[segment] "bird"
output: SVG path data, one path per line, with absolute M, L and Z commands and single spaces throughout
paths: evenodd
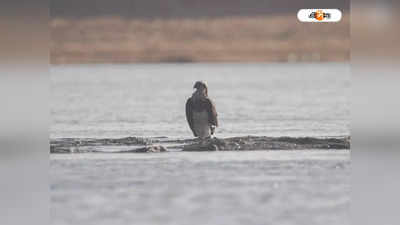
M 214 133 L 217 126 L 218 128 L 218 122 L 216 109 L 214 104 L 212 100 L 208 96 L 208 87 L 206 81 L 197 81 L 192 88 L 196 89 L 192 96 L 187 100 L 186 105 L 186 118 L 190 128 L 194 136 L 203 139 L 211 137 Z

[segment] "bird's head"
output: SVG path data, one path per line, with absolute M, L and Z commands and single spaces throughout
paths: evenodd
M 193 89 L 194 87 L 197 91 L 198 92 L 202 93 L 206 96 L 208 96 L 208 87 L 206 82 L 204 81 L 198 81 L 195 83 Z

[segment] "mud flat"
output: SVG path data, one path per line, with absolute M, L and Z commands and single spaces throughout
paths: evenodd
M 66 138 L 54 139 L 50 141 L 50 153 L 85 153 L 90 152 L 113 153 L 135 153 L 158 152 L 165 152 L 169 149 L 173 149 L 179 151 L 242 151 L 265 150 L 294 150 L 327 149 L 350 149 L 350 137 L 319 138 L 313 137 L 274 137 L 252 136 L 245 136 L 243 137 L 219 138 L 212 138 L 204 140 L 192 139 L 169 139 L 165 137 L 148 138 L 136 137 L 130 137 L 113 139 L 109 138 L 100 139 L 84 138 Z M 113 152 L 108 150 L 113 148 Z

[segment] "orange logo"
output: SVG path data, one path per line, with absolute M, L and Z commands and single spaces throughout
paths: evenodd
M 322 10 L 318 10 L 315 15 L 315 19 L 316 19 L 320 21 L 322 21 L 324 18 L 324 12 Z
M 310 18 L 317 19 L 315 20 L 321 21 L 325 19 L 329 19 L 331 17 L 330 13 L 324 13 L 323 10 L 317 10 L 316 12 L 312 12 L 309 17 Z

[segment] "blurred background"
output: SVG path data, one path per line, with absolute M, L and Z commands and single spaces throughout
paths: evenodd
M 305 62 L 334 61 L 341 62 L 349 60 L 350 40 L 349 0 L 327 1 L 305 0 L 300 1 L 246 0 L 222 0 L 218 1 L 204 0 L 151 0 L 147 1 L 133 0 L 121 0 L 117 1 L 97 0 L 78 1 L 74 0 L 52 0 L 50 4 L 50 26 L 51 34 L 50 59 L 52 64 L 91 63 L 177 62 Z M 300 23 L 297 19 L 297 11 L 302 8 L 340 8 L 344 14 L 343 19 L 340 23 L 324 24 Z
M 399 12 L 400 6 L 399 1 L 391 0 L 352 0 L 351 22 L 352 80 L 352 94 L 351 98 L 352 106 L 352 164 L 353 168 L 352 187 L 352 214 L 353 224 L 360 225 L 366 225 L 381 224 L 394 225 L 399 223 L 400 217 L 396 209 L 400 199 L 398 192 L 400 186 L 398 170 L 400 170 L 399 159 L 400 122 L 398 118 L 400 111 L 400 105 L 396 98 L 399 94 L 399 84 L 400 80 L 399 73 L 400 42 L 399 27 Z

